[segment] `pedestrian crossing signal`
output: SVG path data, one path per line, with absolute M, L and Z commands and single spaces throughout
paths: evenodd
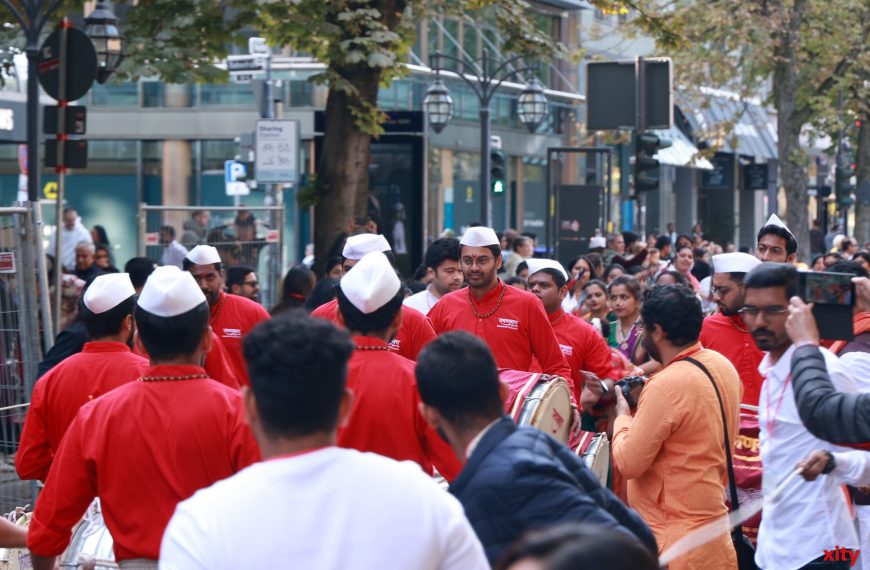
M 503 193 L 504 191 L 504 181 L 502 180 L 493 180 L 492 185 L 492 189 L 493 193 Z

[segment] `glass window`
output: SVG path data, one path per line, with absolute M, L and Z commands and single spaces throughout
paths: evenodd
M 254 93 L 251 84 L 204 84 L 198 86 L 199 90 L 199 99 L 198 104 L 202 106 L 239 106 L 250 107 L 255 105 Z
M 306 80 L 291 80 L 284 83 L 286 91 L 287 107 L 310 107 L 314 106 L 314 93 L 315 85 Z
M 138 83 L 127 82 L 118 84 L 102 84 L 95 83 L 90 91 L 91 104 L 95 106 L 122 107 L 139 107 L 139 100 Z
M 471 58 L 478 58 L 478 37 L 479 39 L 478 28 L 476 22 L 465 20 L 463 23 L 462 46 L 464 50 Z
M 163 82 L 151 81 L 145 81 L 141 83 L 142 89 L 142 106 L 148 108 L 164 107 L 164 95 L 165 91 Z
M 445 19 L 443 23 L 444 29 L 443 48 L 443 52 L 448 55 L 458 58 L 462 57 L 459 51 L 457 43 L 459 40 L 459 22 L 454 19 Z M 458 71 L 458 64 L 452 61 L 445 59 L 443 62 L 443 68 L 452 71 Z
M 202 167 L 203 171 L 218 171 L 223 172 L 224 168 L 224 161 L 236 159 L 235 158 L 239 150 L 237 144 L 232 140 L 204 140 L 202 143 Z

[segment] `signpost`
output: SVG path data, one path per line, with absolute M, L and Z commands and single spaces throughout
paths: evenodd
M 298 183 L 299 165 L 300 124 L 295 120 L 262 119 L 257 121 L 255 133 L 256 141 L 256 174 L 258 183 L 289 183 L 294 185 Z
M 245 181 L 247 174 L 247 169 L 243 163 L 233 160 L 227 160 L 225 163 L 225 183 L 226 195 L 235 197 L 249 195 L 250 189 Z

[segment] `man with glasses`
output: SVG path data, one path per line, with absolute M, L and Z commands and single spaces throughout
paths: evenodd
M 802 423 L 795 402 L 791 377 L 791 358 L 797 346 L 792 343 L 786 330 L 789 299 L 797 294 L 798 272 L 792 265 L 765 262 L 749 272 L 744 281 L 744 304 L 740 312 L 758 347 L 766 353 L 759 367 L 764 379 L 759 402 L 760 448 L 763 467 L 762 484 L 765 496 L 770 496 L 781 481 L 788 477 L 811 450 L 837 451 L 838 447 L 814 437 Z M 841 487 L 828 477 L 812 483 L 793 482 L 777 501 L 764 503 L 755 562 L 762 568 L 774 568 L 787 570 L 809 568 L 849 568 L 849 562 L 825 560 L 825 551 L 836 547 L 851 549 L 860 548 L 846 496 Z M 856 386 L 843 365 L 827 350 L 821 348 L 832 383 L 841 391 L 856 392 Z
M 260 301 L 259 297 L 260 287 L 254 268 L 248 265 L 232 266 L 227 271 L 226 283 L 228 292 L 235 295 L 241 296 L 258 303 Z
M 460 265 L 468 287 L 443 296 L 428 314 L 438 335 L 453 330 L 464 330 L 482 338 L 493 353 L 499 368 L 530 371 L 536 359 L 544 373 L 571 378 L 571 373 L 540 300 L 535 295 L 504 284 L 496 275 L 502 264 L 502 258 L 498 237 L 490 227 L 472 227 L 467 230 L 460 242 Z
M 757 347 L 739 312 L 744 303 L 743 281 L 747 273 L 762 263 L 752 255 L 737 252 L 716 255 L 712 257 L 713 271 L 710 293 L 718 308 L 718 312 L 704 319 L 700 337 L 701 344 L 706 348 L 714 350 L 726 357 L 736 368 L 744 388 L 742 403 L 757 406 L 761 386 L 763 378 L 758 371 L 758 366 L 764 355 Z

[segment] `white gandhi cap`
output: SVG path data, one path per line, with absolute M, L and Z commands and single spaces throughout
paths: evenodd
M 713 255 L 712 260 L 714 273 L 748 273 L 753 269 L 762 263 L 759 259 L 752 255 L 740 252 Z
M 525 260 L 528 266 L 529 274 L 530 277 L 536 273 L 544 269 L 553 269 L 562 274 L 567 282 L 569 279 L 568 274 L 560 263 L 554 260 L 548 259 L 530 258 Z
M 199 265 L 208 265 L 217 263 L 221 263 L 220 255 L 215 247 L 208 245 L 198 245 L 191 250 L 190 250 L 186 256 L 187 259 L 194 264 Z
M 96 314 L 101 314 L 114 308 L 124 301 L 136 294 L 128 273 L 113 273 L 101 275 L 95 278 L 85 293 L 83 301 L 88 310 Z
M 348 237 L 342 252 L 342 256 L 346 259 L 355 260 L 360 260 L 366 255 L 373 252 L 382 252 L 391 250 L 389 243 L 383 235 L 366 233 Z
M 465 245 L 475 247 L 500 246 L 500 242 L 495 232 L 492 228 L 484 227 L 472 227 L 467 229 L 460 241 L 460 245 Z
M 589 239 L 589 249 L 604 248 L 606 247 L 606 238 L 601 236 L 596 236 Z
M 190 273 L 181 270 L 174 266 L 163 266 L 157 268 L 148 278 L 138 299 L 138 307 L 147 312 L 159 317 L 174 317 L 185 313 L 206 302 L 205 296 Z
M 341 280 L 339 286 L 342 292 L 352 304 L 364 314 L 370 314 L 378 310 L 395 297 L 401 288 L 401 283 L 390 263 L 386 256 L 381 252 L 373 252 L 364 256 Z
M 790 230 L 782 220 L 775 214 L 771 214 L 771 215 L 765 224 L 766 227 L 770 225 L 780 227 L 786 231 L 793 236 L 792 232 Z

